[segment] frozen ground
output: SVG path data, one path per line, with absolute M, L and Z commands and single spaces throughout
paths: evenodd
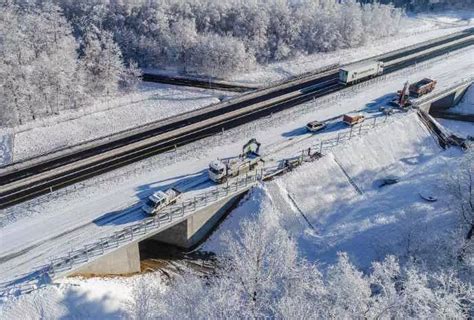
M 405 19 L 404 25 L 400 33 L 392 37 L 376 40 L 362 47 L 339 50 L 333 52 L 323 53 L 318 53 L 310 55 L 302 55 L 293 59 L 258 67 L 255 71 L 234 75 L 229 80 L 238 82 L 264 85 L 273 82 L 285 79 L 318 69 L 324 66 L 338 63 L 345 64 L 372 56 L 381 54 L 404 47 L 460 31 L 474 25 L 474 16 L 471 12 L 459 11 L 454 11 L 441 14 L 423 14 L 411 16 Z
M 235 156 L 240 152 L 242 146 L 249 138 L 254 137 L 261 141 L 263 153 L 276 158 L 291 156 L 312 144 L 317 143 L 319 137 L 334 137 L 344 128 L 335 123 L 325 132 L 315 135 L 307 134 L 303 128 L 306 122 L 316 119 L 322 120 L 360 109 L 371 115 L 387 102 L 406 80 L 413 80 L 428 76 L 439 80 L 439 90 L 450 85 L 461 77 L 469 75 L 473 71 L 472 50 L 446 57 L 431 65 L 420 65 L 415 69 L 404 70 L 386 79 L 381 79 L 371 86 L 351 89 L 343 96 L 337 94 L 331 99 L 321 100 L 314 105 L 301 106 L 243 126 L 214 137 L 208 138 L 179 149 L 176 153 L 163 154 L 72 186 L 37 199 L 5 210 L 0 215 L 0 283 L 15 280 L 20 282 L 29 277 L 38 268 L 48 263 L 51 258 L 61 256 L 69 251 L 95 241 L 90 234 L 104 236 L 143 219 L 143 215 L 134 204 L 155 190 L 173 186 L 198 192 L 213 186 L 206 178 L 205 171 L 208 163 L 211 159 Z M 396 146 L 387 145 L 389 149 Z
M 130 303 L 134 288 L 146 282 L 151 286 L 152 290 L 161 290 L 163 286 L 158 274 L 147 274 L 126 278 L 97 278 L 87 279 L 75 278 L 60 280 L 57 285 L 44 288 L 27 295 L 7 301 L 0 302 L 0 319 L 21 319 L 25 320 L 42 319 L 96 319 L 113 320 L 127 318 L 127 312 L 130 308 Z
M 453 133 L 460 137 L 465 138 L 468 136 L 474 137 L 474 123 L 461 121 L 442 119 L 437 119 L 438 122 L 448 129 Z
M 455 134 L 461 137 L 465 138 L 468 136 L 474 136 L 474 123 L 470 122 L 442 119 L 437 119 L 438 122 Z M 467 114 L 471 115 L 474 114 L 474 85 L 471 85 L 466 92 L 464 96 L 460 102 L 453 108 L 449 109 L 450 113 L 451 112 L 462 114 Z
M 13 162 L 72 146 L 120 132 L 158 120 L 218 102 L 220 98 L 227 97 L 231 94 L 218 91 L 190 88 L 150 83 L 142 83 L 137 92 L 128 94 L 110 101 L 103 101 L 79 111 L 68 111 L 56 116 L 36 121 L 14 128 L 15 144 L 13 152 Z
M 248 199 L 237 208 L 202 248 L 225 255 L 221 248 L 220 236 L 224 232 L 237 230 L 241 219 L 250 215 L 266 214 L 269 219 L 276 219 L 281 227 L 286 229 L 297 242 L 299 250 L 303 257 L 326 265 L 334 262 L 339 251 L 346 251 L 360 268 L 369 268 L 371 261 L 380 259 L 389 254 L 396 254 L 402 257 L 411 249 L 402 240 L 407 233 L 426 229 L 439 231 L 451 227 L 452 217 L 448 215 L 448 205 L 440 188 L 444 175 L 459 157 L 460 152 L 455 150 L 443 152 L 413 113 L 387 127 L 382 127 L 361 138 L 356 138 L 318 161 L 303 166 L 290 174 L 281 177 L 252 192 Z M 400 183 L 379 188 L 381 179 L 395 175 L 400 178 Z M 438 202 L 425 202 L 419 194 L 438 198 Z M 416 246 L 418 240 L 415 232 L 412 246 Z M 362 191 L 361 195 L 348 178 Z

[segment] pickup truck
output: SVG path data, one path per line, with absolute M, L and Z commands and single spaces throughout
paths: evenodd
M 181 196 L 181 192 L 174 188 L 171 188 L 165 191 L 157 191 L 147 198 L 145 202 L 142 206 L 142 210 L 149 215 L 155 215 L 161 210 L 165 207 L 176 202 Z

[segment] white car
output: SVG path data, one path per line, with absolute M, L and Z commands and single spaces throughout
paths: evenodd
M 311 132 L 316 132 L 324 129 L 325 127 L 326 129 L 327 124 L 323 122 L 317 121 L 311 121 L 313 122 L 309 122 L 306 126 L 307 130 Z

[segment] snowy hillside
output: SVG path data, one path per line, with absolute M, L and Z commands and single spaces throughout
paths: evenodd
M 359 267 L 368 268 L 371 262 L 390 254 L 403 255 L 403 244 L 399 243 L 401 233 L 408 232 L 413 223 L 426 224 L 426 228 L 448 227 L 451 218 L 444 216 L 447 211 L 447 204 L 436 186 L 443 178 L 443 172 L 447 172 L 449 168 L 444 168 L 447 162 L 458 157 L 456 152 L 443 152 L 414 113 L 399 120 L 392 125 L 380 128 L 366 136 L 353 140 L 337 149 L 331 154 L 311 164 L 305 165 L 289 175 L 279 178 L 252 192 L 249 199 L 233 212 L 203 249 L 218 252 L 225 255 L 225 251 L 220 250 L 220 235 L 228 230 L 235 231 L 239 221 L 250 214 L 273 216 L 281 227 L 288 231 L 297 241 L 299 250 L 305 258 L 325 264 L 331 264 L 335 262 L 337 252 L 344 251 L 354 258 Z M 401 180 L 398 184 L 379 188 L 380 179 L 396 174 Z M 440 201 L 430 204 L 420 198 L 419 192 L 440 197 Z M 348 176 L 364 193 L 360 195 L 349 180 Z

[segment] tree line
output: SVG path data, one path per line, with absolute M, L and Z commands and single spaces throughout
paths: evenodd
M 173 0 L 132 2 L 115 0 L 38 0 L 34 1 L 0 0 L 0 100 L 2 104 L 0 125 L 14 125 L 60 112 L 66 109 L 79 109 L 99 97 L 114 96 L 120 87 L 134 87 L 142 67 L 171 68 L 183 73 L 195 73 L 206 76 L 219 77 L 253 68 L 256 64 L 287 59 L 299 53 L 307 54 L 357 46 L 398 32 L 403 11 L 392 6 L 373 3 L 362 5 L 354 0 L 337 1 L 333 0 L 302 0 L 297 2 L 288 0 L 225 0 L 221 1 L 203 0 Z

